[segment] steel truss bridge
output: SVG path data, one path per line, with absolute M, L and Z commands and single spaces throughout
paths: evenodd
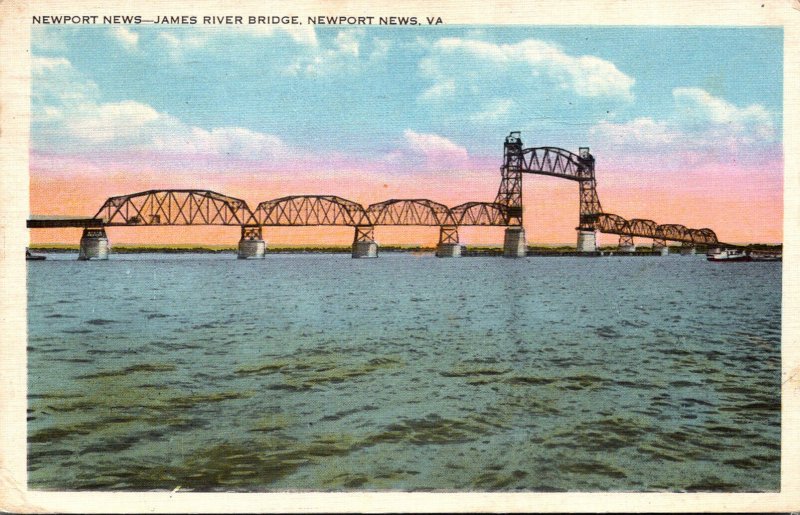
M 678 242 L 685 246 L 714 246 L 720 244 L 714 231 L 708 228 L 694 229 L 676 224 L 659 224 L 651 220 L 637 218 L 627 219 L 615 214 L 604 212 L 597 191 L 595 161 L 588 148 L 581 148 L 577 154 L 560 148 L 548 147 L 524 148 L 519 132 L 512 132 L 505 140 L 500 186 L 494 202 L 471 201 L 452 207 L 426 199 L 392 199 L 366 206 L 350 200 L 330 195 L 294 195 L 261 202 L 253 210 L 244 200 L 207 190 L 183 189 L 151 190 L 108 198 L 92 218 L 76 219 L 32 219 L 28 221 L 28 228 L 69 227 L 84 227 L 84 236 L 105 237 L 104 227 L 185 226 L 216 225 L 241 227 L 242 240 L 262 240 L 262 227 L 307 226 L 349 226 L 355 228 L 354 242 L 374 242 L 374 227 L 379 226 L 428 226 L 440 228 L 439 244 L 458 244 L 458 227 L 470 226 L 523 227 L 522 174 L 546 175 L 577 182 L 579 193 L 579 232 L 598 232 L 619 235 L 621 246 L 632 246 L 634 237 L 653 239 L 654 246 L 666 246 L 667 242 Z

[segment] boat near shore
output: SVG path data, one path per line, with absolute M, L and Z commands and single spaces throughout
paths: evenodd
M 739 249 L 721 249 L 717 248 L 709 251 L 707 254 L 707 260 L 714 262 L 745 262 L 753 260 L 746 251 Z
M 46 256 L 42 255 L 32 254 L 26 247 L 26 252 L 25 256 L 26 260 L 45 260 Z
M 762 262 L 778 262 L 782 261 L 782 251 L 748 250 L 730 248 L 718 249 L 709 250 L 707 254 L 707 260 L 714 262 L 747 262 L 751 261 Z
M 777 262 L 782 261 L 782 252 L 768 251 L 754 251 L 749 251 L 749 255 L 752 261 Z

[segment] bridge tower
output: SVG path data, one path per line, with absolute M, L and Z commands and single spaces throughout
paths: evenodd
M 241 228 L 241 238 L 238 245 L 238 259 L 262 259 L 265 257 L 266 243 L 263 239 L 261 226 L 249 226 L 243 225 Z
M 527 250 L 527 245 L 523 223 L 522 188 L 522 177 L 524 161 L 523 152 L 523 144 L 520 137 L 520 132 L 516 131 L 509 134 L 504 143 L 504 162 L 501 168 L 501 181 L 495 203 L 507 206 L 506 227 L 504 238 L 504 257 L 525 257 Z
M 80 242 L 79 253 L 78 260 L 107 260 L 109 251 L 109 242 L 105 231 L 103 227 L 99 227 L 90 228 L 88 227 L 84 229 Z
M 596 189 L 596 180 L 594 171 L 595 161 L 588 147 L 580 147 L 578 156 L 583 169 L 581 174 L 585 177 L 579 181 L 579 213 L 579 225 L 576 229 L 578 233 L 577 238 L 577 252 L 597 252 L 596 229 L 598 217 L 603 212 Z

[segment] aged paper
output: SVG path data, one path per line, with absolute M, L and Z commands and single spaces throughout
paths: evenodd
M 0 127 L 2 386 L 1 508 L 14 512 L 257 512 L 790 511 L 798 509 L 798 255 L 797 47 L 800 12 L 796 1 L 732 2 L 405 2 L 191 2 L 99 3 L 42 1 L 0 3 Z M 645 237 L 650 218 L 674 226 L 657 234 L 679 254 L 682 237 L 711 249 L 709 233 L 730 244 L 783 244 L 784 263 L 748 263 L 738 270 L 684 256 L 653 257 Z M 497 170 L 522 147 L 557 147 L 548 158 L 596 166 L 597 183 L 577 201 L 575 180 L 589 168 L 556 168 L 525 178 L 525 233 L 502 231 L 522 219 L 522 194 Z M 510 253 L 620 252 L 634 242 L 642 256 L 500 258 Z M 90 225 L 27 229 L 31 219 L 105 218 L 105 233 Z M 77 259 L 81 235 L 80 257 L 113 259 L 81 262 L 81 269 L 55 269 L 65 256 Z M 352 272 L 352 257 L 379 255 L 378 266 Z M 612 227 L 637 219 L 642 228 L 627 240 Z M 48 254 L 42 263 L 21 260 L 27 246 Z M 492 260 L 502 260 L 506 275 L 486 274 Z M 148 245 L 170 249 L 170 259 L 147 254 Z M 485 211 L 453 208 L 469 201 L 481 201 Z M 463 259 L 427 261 L 434 251 Z M 450 277 L 441 266 L 466 267 Z M 255 219 L 244 220 L 241 197 Z

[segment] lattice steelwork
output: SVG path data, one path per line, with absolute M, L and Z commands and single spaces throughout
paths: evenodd
M 374 226 L 356 226 L 355 229 L 354 243 L 363 242 L 374 242 Z
M 508 210 L 507 206 L 498 203 L 480 202 L 468 202 L 451 208 L 451 213 L 456 224 L 460 226 L 463 225 L 486 226 L 505 226 L 508 215 Z
M 102 219 L 105 226 L 221 225 L 241 225 L 252 223 L 253 216 L 245 201 L 207 190 L 151 190 L 143 192 L 108 198 L 94 217 Z
M 690 229 L 680 225 L 670 224 L 658 225 L 651 220 L 637 219 L 627 220 L 618 215 L 603 212 L 599 197 L 596 190 L 595 161 L 588 148 L 580 148 L 578 154 L 554 147 L 523 148 L 519 132 L 511 132 L 506 139 L 504 150 L 504 164 L 501 170 L 501 185 L 495 202 L 509 207 L 506 219 L 509 225 L 520 225 L 522 221 L 522 173 L 528 173 L 562 178 L 579 182 L 579 230 L 597 230 L 601 232 L 633 237 L 639 236 L 663 240 L 686 242 L 698 244 L 718 244 L 717 236 L 710 228 Z
M 254 212 L 254 217 L 257 224 L 264 226 L 318 226 L 322 225 L 333 226 L 367 226 L 372 225 L 363 207 L 359 204 L 337 196 L 319 195 L 307 195 L 303 196 L 289 196 L 259 203 Z
M 672 224 L 658 225 L 651 220 L 636 219 L 628 220 L 614 214 L 602 214 L 597 217 L 597 229 L 604 233 L 651 238 L 659 242 L 674 241 L 694 244 L 711 245 L 719 243 L 716 235 L 713 230 L 707 228 L 699 229 L 691 229 L 682 225 Z
M 431 226 L 456 225 L 449 208 L 442 204 L 425 199 L 393 199 L 370 205 L 367 209 L 367 215 L 374 225 L 414 225 Z
M 441 226 L 440 229 L 439 244 L 459 244 L 458 230 L 457 226 Z

